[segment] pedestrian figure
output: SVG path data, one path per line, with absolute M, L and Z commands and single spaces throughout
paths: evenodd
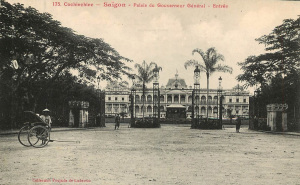
M 236 122 L 236 132 L 239 133 L 240 128 L 241 124 L 241 120 L 240 116 L 238 116 Z
M 43 113 L 40 117 L 44 122 L 45 123 L 47 124 L 49 131 L 51 131 L 51 125 L 52 121 L 50 116 L 49 113 L 50 115 L 50 110 L 46 109 L 45 110 L 44 108 Z M 43 139 L 42 142 L 42 144 L 45 144 L 46 140 Z
M 101 117 L 99 112 L 96 117 L 96 126 L 100 126 L 101 128 Z
M 105 123 L 105 119 L 101 119 L 105 117 L 105 114 L 103 112 L 100 116 L 100 121 L 101 127 L 106 127 Z
M 118 127 L 119 130 L 120 122 L 120 117 L 118 113 L 115 118 L 115 131 Z
M 254 129 L 257 130 L 258 128 L 258 120 L 256 116 L 254 118 Z
M 43 110 L 43 115 L 40 116 L 41 119 L 48 125 L 49 129 L 51 129 L 51 125 L 52 121 L 50 116 L 49 113 L 50 115 L 50 110 L 46 109 Z

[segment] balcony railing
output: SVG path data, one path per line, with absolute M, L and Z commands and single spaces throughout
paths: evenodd
M 208 105 L 216 105 L 220 104 L 220 101 L 214 100 L 209 101 L 207 102 L 204 100 L 200 100 L 199 104 L 202 105 L 206 105 L 208 102 Z M 190 104 L 193 102 L 191 101 L 187 101 L 189 102 L 183 101 L 174 101 L 168 100 L 170 101 L 160 101 L 160 103 L 166 103 L 170 104 L 174 103 L 178 104 L 176 103 L 185 104 Z M 244 105 L 242 104 L 247 105 L 250 103 L 246 102 L 227 102 L 223 100 L 223 104 L 233 104 Z M 141 100 L 136 100 L 135 103 L 137 104 L 141 104 L 144 102 Z M 115 103 L 117 102 L 121 103 L 123 102 L 117 101 L 110 101 L 106 103 Z M 153 103 L 152 99 L 151 101 L 145 101 L 146 104 L 151 104 Z M 195 99 L 195 103 L 197 102 Z

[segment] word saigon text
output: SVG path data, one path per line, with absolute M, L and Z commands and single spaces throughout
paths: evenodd
M 208 8 L 212 7 L 210 5 L 202 4 L 164 4 L 160 3 L 156 4 L 134 3 L 133 2 L 133 7 L 141 7 L 139 8 L 146 7 L 150 7 L 167 8 Z M 131 4 L 122 3 L 108 2 L 104 2 L 103 5 L 105 7 L 116 8 L 120 7 L 124 7 L 131 6 Z M 228 8 L 228 5 L 224 4 L 223 5 L 219 4 L 213 4 L 212 8 Z

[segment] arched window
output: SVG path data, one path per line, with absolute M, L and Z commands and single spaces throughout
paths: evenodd
M 137 95 L 135 96 L 135 100 L 137 103 L 140 102 L 140 97 L 141 96 Z
M 201 115 L 204 115 L 206 112 L 206 108 L 205 107 L 201 107 Z
M 173 96 L 169 95 L 167 97 L 167 103 L 172 103 L 172 97 Z
M 146 99 L 144 97 L 146 96 L 142 95 L 141 98 L 141 102 L 142 102 Z
M 215 114 L 219 113 L 218 112 L 218 108 L 216 107 L 214 107 L 213 112 Z
M 160 97 L 160 102 L 164 102 L 164 96 L 162 94 Z
M 199 107 L 197 105 L 195 108 L 195 113 L 199 113 Z
M 154 106 L 153 108 L 153 112 L 156 112 L 157 114 L 158 110 L 157 106 Z
M 179 103 L 179 97 L 180 96 L 176 95 L 174 97 L 174 103 Z
M 149 105 L 147 108 L 147 112 L 150 113 L 148 112 L 152 112 L 152 107 Z
M 188 96 L 188 102 L 191 103 L 192 101 L 192 96 L 190 96 L 192 95 Z
M 146 107 L 145 106 L 141 106 L 141 112 L 145 111 L 144 112 L 146 111 Z
M 160 106 L 160 111 L 163 112 L 164 111 L 164 107 L 162 106 Z
M 137 104 L 135 107 L 135 112 L 138 113 L 139 113 L 139 106 Z
M 112 104 L 108 104 L 107 108 L 107 112 L 112 112 Z
M 153 96 L 149 95 L 147 97 L 147 102 L 152 102 L 152 97 Z
M 186 99 L 185 101 L 186 96 L 185 95 L 181 95 L 180 98 L 180 103 L 185 103 Z
M 211 115 L 212 113 L 212 107 L 209 106 L 208 109 L 208 114 Z
M 207 97 L 203 96 L 201 98 L 201 104 L 206 104 L 206 98 Z
M 208 103 L 211 104 L 212 102 L 212 96 L 208 96 Z

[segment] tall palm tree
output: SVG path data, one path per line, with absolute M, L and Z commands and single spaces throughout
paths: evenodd
M 145 97 L 145 90 L 146 86 L 145 85 L 153 80 L 155 76 L 154 75 L 153 70 L 155 69 L 162 70 L 162 68 L 158 66 L 155 62 L 151 62 L 150 64 L 147 64 L 144 60 L 142 64 L 140 64 L 136 63 L 134 67 L 136 68 L 138 72 L 135 76 L 135 77 L 138 81 L 143 83 L 143 96 L 142 94 L 143 106 L 142 111 L 143 115 L 143 119 L 144 119 L 144 115 Z
M 233 69 L 232 68 L 232 67 L 226 65 L 216 64 L 220 61 L 224 61 L 224 56 L 221 54 L 217 53 L 216 49 L 213 47 L 211 47 L 205 52 L 198 48 L 193 50 L 192 53 L 194 56 L 194 53 L 198 53 L 201 56 L 204 63 L 204 65 L 202 64 L 198 61 L 194 60 L 190 60 L 186 61 L 184 65 L 186 69 L 190 66 L 198 66 L 200 70 L 201 71 L 206 73 L 207 83 L 207 94 L 206 113 L 207 111 L 206 117 L 208 121 L 208 106 L 209 86 L 209 79 L 211 75 L 215 72 L 227 72 L 231 74 Z

